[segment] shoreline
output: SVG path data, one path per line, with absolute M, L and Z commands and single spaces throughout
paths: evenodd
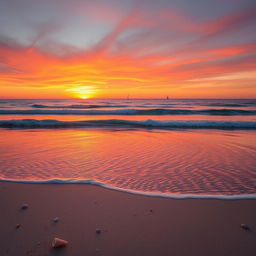
M 6 183 L 29 184 L 50 184 L 55 185 L 53 184 L 60 185 L 58 184 L 67 185 L 86 185 L 97 186 L 101 188 L 129 194 L 148 197 L 165 198 L 178 200 L 189 199 L 203 199 L 226 200 L 256 200 L 256 193 L 252 194 L 236 194 L 232 195 L 218 194 L 202 194 L 198 193 L 198 194 L 194 193 L 186 194 L 176 194 L 156 192 L 147 192 L 120 188 L 92 180 L 88 180 L 66 179 L 67 180 L 61 179 L 39 180 L 20 180 L 0 179 L 0 183 Z
M 235 256 L 256 254 L 256 201 L 248 199 L 238 200 L 198 199 L 185 199 L 179 200 L 167 198 L 138 195 L 123 192 L 88 184 L 31 184 L 7 182 L 0 182 L 0 203 L 1 207 L 0 216 L 1 223 L 0 236 L 0 255 L 18 256 L 23 255 L 65 255 L 69 256 L 92 255 L 165 255 L 212 255 Z M 51 248 L 51 241 L 55 236 L 69 241 L 68 247 L 58 250 Z M 249 225 L 253 230 L 247 231 L 241 228 L 242 223 Z M 20 206 L 26 202 L 29 208 L 21 211 Z M 59 218 L 59 223 L 52 223 L 55 217 Z M 101 230 L 100 234 L 95 233 L 97 229 Z M 14 228 L 20 223 L 20 228 Z

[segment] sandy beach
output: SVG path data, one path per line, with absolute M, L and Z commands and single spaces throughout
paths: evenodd
M 256 200 L 218 200 L 194 199 L 178 200 L 163 198 L 141 196 L 107 189 L 92 185 L 76 184 L 65 185 L 51 184 L 24 184 L 0 182 L 1 221 L 0 238 L 0 255 L 4 256 L 39 255 L 68 255 L 72 256 L 89 255 L 175 255 L 179 256 L 188 255 L 224 255 L 228 256 L 245 255 L 256 255 Z M 51 242 L 55 236 L 66 240 L 70 243 L 63 249 L 51 249 Z M 241 228 L 243 222 L 252 228 L 251 232 Z M 28 203 L 28 209 L 22 210 L 20 205 Z M 58 223 L 52 222 L 55 217 L 60 218 Z M 15 226 L 20 223 L 19 229 Z M 100 230 L 98 235 L 96 230 Z

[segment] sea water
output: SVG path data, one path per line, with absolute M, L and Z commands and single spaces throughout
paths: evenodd
M 140 100 L 136 99 L 128 99 L 112 100 L 108 99 L 90 100 L 7 100 L 1 99 L 0 104 L 0 177 L 1 181 L 68 183 L 90 183 L 130 192 L 181 198 L 188 197 L 251 198 L 256 196 L 256 100 L 229 100 L 155 99 Z

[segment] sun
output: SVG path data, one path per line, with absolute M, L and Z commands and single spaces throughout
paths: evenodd
M 95 87 L 91 86 L 76 86 L 78 87 L 68 89 L 65 91 L 71 92 L 72 96 L 77 98 L 84 99 L 88 99 L 93 97 L 94 96 L 95 96 L 97 89 Z

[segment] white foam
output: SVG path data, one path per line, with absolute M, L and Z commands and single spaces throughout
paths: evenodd
M 92 127 L 96 128 L 99 127 L 105 127 L 118 128 L 122 127 L 137 128 L 175 129 L 256 129 L 256 121 L 206 121 L 194 120 L 182 121 L 178 120 L 166 121 L 158 121 L 149 119 L 141 121 L 135 121 L 114 119 L 104 120 L 97 120 L 75 121 L 69 121 L 47 120 L 25 119 L 20 119 L 16 120 L 0 120 L 0 127 L 7 128 L 55 128 L 78 128 L 85 127 L 83 128 Z
M 154 197 L 158 197 L 174 199 L 208 199 L 231 200 L 237 200 L 256 199 L 256 193 L 254 194 L 236 194 L 232 195 L 200 194 L 185 194 L 187 193 L 181 194 L 176 194 L 156 192 L 148 192 L 132 190 L 120 188 L 102 183 L 94 180 L 86 180 L 68 179 L 63 180 L 65 179 L 37 180 L 20 180 L 4 179 L 0 179 L 0 182 L 20 183 L 33 184 L 87 184 L 99 186 L 104 188 L 132 194 L 146 196 Z

